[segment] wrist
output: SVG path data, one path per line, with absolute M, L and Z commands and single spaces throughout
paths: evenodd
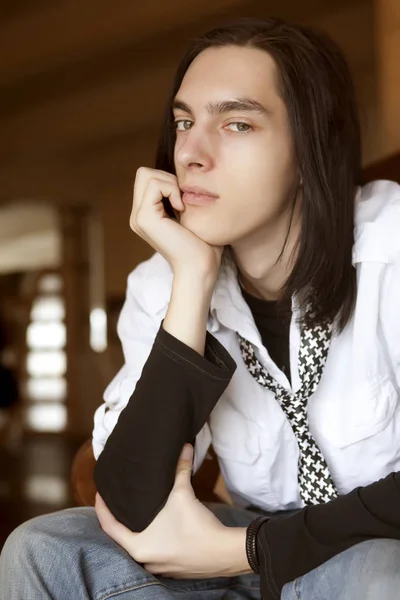
M 180 271 L 179 274 L 174 274 L 170 300 L 163 326 L 166 331 L 202 355 L 204 356 L 207 325 L 209 313 L 210 304 L 214 286 L 208 280 L 204 280 L 197 274 L 184 271 Z
M 222 543 L 220 556 L 224 562 L 222 576 L 237 576 L 252 573 L 252 569 L 249 564 L 246 551 L 246 527 L 224 527 L 223 532 L 223 543 Z
M 260 571 L 260 565 L 257 548 L 257 538 L 260 527 L 267 521 L 269 520 L 269 517 L 259 517 L 252 521 L 247 528 L 246 533 L 246 554 L 248 561 L 248 563 L 253 571 L 258 574 Z
M 218 272 L 210 269 L 193 266 L 191 267 L 182 267 L 173 270 L 173 286 L 182 288 L 185 287 L 193 288 L 204 297 L 210 300 L 215 287 L 216 281 L 218 276 Z

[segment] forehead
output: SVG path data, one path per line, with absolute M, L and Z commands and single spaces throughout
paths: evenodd
M 177 95 L 181 99 L 194 106 L 214 100 L 219 100 L 231 97 L 251 97 L 262 103 L 279 102 L 277 87 L 277 73 L 275 64 L 271 56 L 266 52 L 260 49 L 234 46 L 226 46 L 219 48 L 210 48 L 200 53 L 191 64 L 184 77 Z

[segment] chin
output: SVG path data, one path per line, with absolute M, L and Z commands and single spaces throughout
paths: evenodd
M 207 222 L 202 222 L 196 218 L 196 221 L 182 218 L 181 220 L 181 224 L 195 235 L 206 243 L 213 246 L 224 246 L 231 243 L 231 236 L 227 237 L 226 232 L 221 230 L 216 222 L 212 223 L 212 219 L 207 219 Z

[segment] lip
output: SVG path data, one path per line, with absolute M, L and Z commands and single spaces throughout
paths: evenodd
M 217 196 L 218 195 L 214 194 L 208 190 L 199 186 L 183 186 L 180 188 L 182 192 L 192 193 L 202 195 L 204 195 L 216 198 Z
M 206 190 L 203 188 L 196 186 L 184 186 L 180 188 L 182 192 L 182 200 L 184 204 L 194 205 L 201 206 L 207 205 L 212 203 L 219 197 Z
M 202 206 L 211 204 L 217 200 L 216 196 L 212 196 L 204 194 L 199 194 L 191 192 L 184 192 L 182 196 L 182 200 L 185 205 L 193 205 Z

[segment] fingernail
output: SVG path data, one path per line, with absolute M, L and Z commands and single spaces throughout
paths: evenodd
M 186 444 L 183 449 L 181 455 L 181 459 L 184 460 L 190 460 L 192 456 L 192 448 L 190 445 Z

